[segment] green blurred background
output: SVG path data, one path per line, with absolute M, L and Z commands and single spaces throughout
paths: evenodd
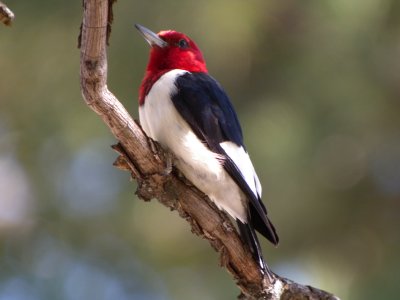
M 156 31 L 172 28 L 186 33 L 196 41 L 204 53 L 210 73 L 220 81 L 230 96 L 239 114 L 248 148 L 264 188 L 264 199 L 281 238 L 279 247 L 275 248 L 263 241 L 265 257 L 273 270 L 283 276 L 333 292 L 343 299 L 398 299 L 400 291 L 400 6 L 399 0 L 261 1 L 220 0 L 212 1 L 119 1 L 115 5 L 115 17 L 109 50 L 109 87 L 137 119 L 137 91 L 147 62 L 149 47 L 132 26 L 138 22 Z M 228 274 L 218 266 L 218 256 L 205 241 L 192 235 L 186 223 L 155 201 L 145 203 L 135 198 L 135 183 L 129 182 L 129 174 L 111 167 L 116 155 L 109 147 L 115 141 L 104 124 L 83 102 L 79 87 L 79 54 L 77 40 L 82 13 L 81 1 L 10 1 L 6 1 L 17 17 L 11 29 L 0 25 L 0 299 L 123 299 L 234 299 L 239 292 Z

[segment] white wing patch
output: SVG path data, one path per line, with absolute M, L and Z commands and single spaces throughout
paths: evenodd
M 239 146 L 232 142 L 226 142 L 220 143 L 220 145 L 235 164 L 238 168 L 242 174 L 246 182 L 255 195 L 261 198 L 262 192 L 261 184 L 255 171 L 252 163 L 248 154 L 241 145 Z

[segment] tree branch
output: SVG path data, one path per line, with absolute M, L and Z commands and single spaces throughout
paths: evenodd
M 0 0 L 0 22 L 1 22 L 6 25 L 10 26 L 12 23 L 15 17 L 14 13 L 2 2 Z
M 303 286 L 276 275 L 270 283 L 268 277 L 262 275 L 248 248 L 243 244 L 229 218 L 222 212 L 201 192 L 191 184 L 175 169 L 169 175 L 165 174 L 166 162 L 166 154 L 158 144 L 150 140 L 133 120 L 123 106 L 107 88 L 107 67 L 106 48 L 111 26 L 113 0 L 84 0 L 84 14 L 78 43 L 81 49 L 80 68 L 82 94 L 88 106 L 98 114 L 108 126 L 113 134 L 120 143 L 113 148 L 121 154 L 114 164 L 119 168 L 129 170 L 138 183 L 137 196 L 146 201 L 156 198 L 163 204 L 176 212 L 190 224 L 193 233 L 209 241 L 211 245 L 221 256 L 220 262 L 232 275 L 242 292 L 239 298 L 244 299 L 339 299 L 329 293 L 307 286 Z

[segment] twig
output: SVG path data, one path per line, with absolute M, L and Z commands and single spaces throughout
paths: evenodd
M 107 88 L 107 69 L 106 46 L 109 37 L 111 22 L 111 7 L 114 0 L 84 0 L 84 12 L 79 41 L 81 52 L 80 72 L 81 76 L 81 88 L 83 96 L 88 106 L 101 116 L 119 142 L 114 148 L 121 155 L 114 164 L 119 168 L 129 170 L 138 183 L 137 195 L 142 199 L 147 201 L 156 198 L 164 205 L 175 211 L 191 225 L 192 232 L 209 241 L 211 245 L 221 256 L 221 265 L 231 273 L 242 292 L 239 298 L 244 299 L 339 299 L 329 293 L 307 286 L 300 285 L 277 275 L 272 282 L 268 282 L 268 277 L 261 274 L 257 265 L 247 247 L 243 244 L 229 218 L 223 213 L 202 193 L 192 185 L 175 170 L 169 175 L 164 175 L 164 169 L 166 165 L 165 152 L 155 143 L 149 140 L 138 125 L 133 120 L 119 101 Z
M 1 22 L 6 25 L 9 26 L 11 25 L 15 17 L 14 13 L 2 2 L 0 0 L 0 22 Z

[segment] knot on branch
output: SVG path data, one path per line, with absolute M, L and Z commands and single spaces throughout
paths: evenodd
M 84 63 L 85 63 L 86 68 L 90 71 L 92 71 L 96 69 L 98 64 L 98 60 L 96 59 L 86 59 Z
M 179 197 L 178 196 L 171 184 L 170 180 L 170 176 L 171 171 L 161 170 L 159 172 L 151 173 L 143 173 L 130 158 L 120 143 L 112 146 L 112 147 L 119 155 L 113 165 L 119 169 L 131 172 L 131 175 L 133 179 L 137 180 L 138 184 L 136 195 L 141 199 L 145 201 L 149 201 L 152 199 L 160 196 L 168 200 L 164 203 L 173 210 L 177 209 L 175 200 Z M 152 150 L 155 155 L 167 155 L 164 151 L 160 151 L 160 146 L 152 141 L 151 140 Z M 161 156 L 160 161 L 164 160 Z

